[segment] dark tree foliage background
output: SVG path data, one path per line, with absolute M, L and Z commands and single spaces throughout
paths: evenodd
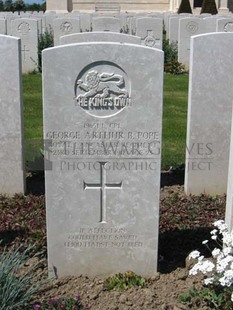
M 46 9 L 46 1 L 45 1 L 41 4 L 34 3 L 32 4 L 27 4 L 22 0 L 0 0 L 0 11 L 22 11 L 45 11 Z

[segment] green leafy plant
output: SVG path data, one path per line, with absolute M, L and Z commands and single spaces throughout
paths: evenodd
M 117 274 L 110 277 L 105 280 L 104 285 L 105 289 L 108 290 L 126 290 L 134 286 L 144 287 L 145 285 L 145 279 L 141 277 L 130 271 L 126 272 Z
M 38 38 L 38 68 L 39 72 L 42 72 L 42 51 L 46 48 L 53 47 L 54 45 L 54 38 L 53 34 L 52 29 L 46 29 L 45 32 L 40 34 Z
M 36 272 L 40 265 L 41 265 L 41 261 L 36 264 L 32 267 L 31 266 L 28 270 L 24 270 L 23 267 L 29 256 L 29 252 L 34 248 L 31 246 L 21 252 L 20 247 L 13 251 L 7 251 L 5 248 L 3 252 L 0 256 L 0 310 L 10 310 L 17 309 L 21 307 L 24 309 L 27 306 L 31 299 L 33 294 L 39 290 L 47 281 L 42 281 L 41 278 L 43 272 Z
M 90 306 L 86 304 L 85 306 L 82 305 L 80 296 L 79 294 L 74 297 L 75 298 L 69 297 L 56 297 L 52 298 L 47 302 L 40 303 L 40 302 L 35 303 L 33 309 L 36 310 L 48 310 L 52 309 L 56 310 L 60 309 L 67 310 L 84 310 L 91 309 L 88 307 Z
M 173 43 L 169 43 L 169 40 L 164 38 L 163 42 L 164 60 L 164 71 L 167 73 L 175 74 L 184 73 L 185 71 L 185 69 L 183 65 L 179 62 L 178 61 L 178 52 L 177 43 L 171 42 Z

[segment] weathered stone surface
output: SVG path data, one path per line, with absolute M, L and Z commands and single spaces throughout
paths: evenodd
M 185 190 L 187 194 L 196 194 L 205 193 L 215 195 L 225 193 L 227 189 L 227 183 L 229 152 L 232 108 L 233 94 L 231 91 L 231 86 L 233 82 L 233 68 L 232 66 L 233 56 L 230 52 L 233 47 L 233 34 L 229 33 L 212 33 L 193 37 L 191 40 L 190 76 L 188 114 L 187 137 L 186 164 L 185 183 Z
M 141 44 L 141 39 L 140 37 L 123 34 L 112 32 L 88 32 L 84 33 L 81 33 L 69 35 L 64 36 L 60 38 L 60 43 L 61 45 L 74 43 L 89 42 L 118 42 L 122 43 Z
M 158 50 L 137 45 L 114 43 L 82 43 L 61 46 L 43 51 L 44 125 L 44 138 L 50 140 L 49 164 L 46 173 L 46 194 L 48 238 L 48 254 L 50 275 L 60 276 L 85 274 L 89 276 L 106 275 L 131 270 L 144 276 L 154 275 L 157 264 L 160 170 L 160 159 L 162 116 L 163 70 L 163 52 Z
M 179 20 L 179 24 L 178 45 L 178 61 L 185 65 L 187 67 L 189 67 L 190 47 L 190 40 L 191 36 L 197 35 L 205 32 L 204 26 L 205 22 L 200 18 L 192 18 L 188 17 L 186 18 L 182 18 Z
M 6 21 L 5 19 L 0 18 L 0 34 L 6 35 L 7 34 Z
M 141 37 L 142 43 L 144 45 L 155 48 L 162 49 L 162 45 L 163 27 L 163 20 L 160 18 L 145 17 L 141 17 L 136 19 L 136 35 L 140 37 Z
M 92 18 L 92 31 L 105 31 L 116 32 L 120 32 L 121 28 L 121 23 L 120 19 L 113 17 L 109 17 L 103 16 L 105 17 L 96 17 Z
M 69 35 L 73 33 L 79 33 L 80 31 L 80 22 L 79 18 L 58 18 L 53 20 L 53 24 L 54 40 L 54 46 L 59 45 L 59 41 L 61 36 Z
M 13 36 L 18 37 L 21 39 L 21 49 L 22 67 L 22 71 L 23 73 L 27 73 L 34 70 L 37 70 L 38 62 L 38 52 L 37 48 L 38 42 L 38 20 L 30 18 L 19 18 L 21 19 L 16 19 L 12 20 L 11 25 L 11 32 Z
M 216 31 L 219 32 L 233 32 L 233 18 L 221 18 L 217 20 Z
M 23 128 L 22 99 L 21 76 L 20 45 L 20 40 L 16 38 L 0 35 L 0 85 L 1 83 L 0 92 L 0 194 L 14 195 L 16 193 L 24 193 L 25 189 L 24 177 L 25 177 L 23 153 Z

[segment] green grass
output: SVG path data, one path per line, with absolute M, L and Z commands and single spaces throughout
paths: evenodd
M 26 162 L 35 158 L 39 156 L 41 147 L 42 149 L 43 127 L 42 100 L 42 76 L 39 74 L 30 74 L 26 75 L 23 75 L 23 94 L 24 116 L 24 127 L 25 149 L 25 154 Z
M 187 111 L 188 89 L 188 75 L 184 74 L 185 75 L 164 75 L 164 97 L 163 120 L 163 133 L 162 156 L 162 167 L 167 168 L 171 166 L 177 166 L 184 163 L 185 155 L 186 126 L 187 122 Z M 43 136 L 42 95 L 42 79 L 41 75 L 23 75 L 23 91 L 24 113 L 25 134 L 26 150 L 26 160 L 32 159 L 31 157 L 39 154 L 39 150 L 42 146 L 39 140 L 41 140 Z M 32 154 L 32 144 L 34 149 Z
M 188 91 L 188 74 L 182 75 L 164 75 L 164 96 L 163 119 L 162 148 L 162 167 L 167 168 L 170 166 L 177 166 L 185 162 L 186 129 L 187 121 L 187 113 Z

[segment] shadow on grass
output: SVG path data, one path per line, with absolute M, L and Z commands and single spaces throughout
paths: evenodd
M 179 185 L 183 185 L 184 183 L 184 179 L 185 167 L 186 166 L 182 165 L 178 167 L 177 168 L 166 171 L 161 171 L 161 188 L 165 186 Z
M 20 230 L 15 230 L 1 231 L 0 233 L 1 247 L 8 246 L 14 242 L 16 238 L 21 238 L 27 236 L 27 231 L 26 231 L 22 229 Z
M 160 233 L 159 238 L 159 256 L 160 258 L 158 266 L 158 271 L 162 273 L 169 273 L 180 267 L 181 268 L 185 268 L 185 261 L 187 257 L 192 251 L 196 250 L 200 251 L 202 255 L 206 257 L 210 256 L 210 252 L 205 245 L 202 244 L 202 241 L 210 239 L 210 231 L 213 229 L 202 227 L 199 228 L 184 230 L 175 229 L 175 230 Z M 208 245 L 212 251 L 217 244 L 211 240 Z
M 44 175 L 44 171 L 38 171 L 34 172 L 30 172 L 26 179 L 26 193 L 27 195 L 31 194 L 37 196 L 44 195 L 45 193 L 45 184 Z

